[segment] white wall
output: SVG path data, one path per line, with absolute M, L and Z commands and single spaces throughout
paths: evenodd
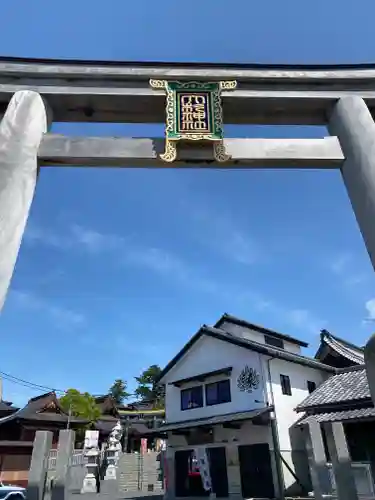
M 261 356 L 257 353 L 211 337 L 203 335 L 181 360 L 168 372 L 162 382 L 166 384 L 166 422 L 173 422 L 200 418 L 208 416 L 220 415 L 264 407 L 266 398 L 261 361 Z M 210 406 L 205 406 L 205 392 L 203 387 L 203 395 L 204 407 L 196 408 L 181 411 L 181 390 L 201 384 L 195 381 L 184 385 L 180 388 L 169 384 L 170 382 L 221 369 L 233 366 L 230 378 L 231 384 L 231 402 Z M 251 393 L 241 392 L 237 386 L 237 379 L 241 371 L 247 365 L 256 370 L 260 377 L 259 387 Z M 205 384 L 228 377 L 221 375 L 206 380 Z M 260 403 L 254 401 L 259 399 Z
M 254 341 L 263 344 L 265 344 L 264 334 L 241 325 L 237 325 L 229 322 L 224 322 L 220 328 L 239 337 Z M 283 340 L 284 346 L 284 350 L 298 354 L 301 354 L 301 348 L 299 345 Z M 272 336 L 271 332 L 269 335 Z
M 269 361 L 272 386 L 267 382 L 267 391 L 270 404 L 272 404 L 272 392 L 274 402 L 280 449 L 284 459 L 297 474 L 300 480 L 306 484 L 307 470 L 307 464 L 304 446 L 304 442 L 301 435 L 297 440 L 300 429 L 294 429 L 294 440 L 292 445 L 290 433 L 294 423 L 303 415 L 294 411 L 297 405 L 303 401 L 309 394 L 307 387 L 307 380 L 315 382 L 317 387 L 328 377 L 327 372 L 290 362 L 274 358 Z M 280 374 L 287 375 L 290 379 L 292 396 L 282 394 L 280 379 Z M 295 485 L 295 479 L 289 471 L 287 467 L 283 464 L 284 483 L 287 491 Z M 265 374 L 268 371 L 266 358 L 264 358 Z
M 295 407 L 305 399 L 309 394 L 307 386 L 307 380 L 315 382 L 317 387 L 326 379 L 326 372 L 280 359 L 272 359 L 270 362 L 270 367 L 273 395 L 281 449 L 290 450 L 290 446 L 289 429 L 302 415 L 294 411 Z M 292 396 L 282 394 L 280 379 L 280 374 L 289 376 L 292 390 Z M 269 402 L 272 403 L 271 394 L 269 391 Z M 268 385 L 268 391 L 270 390 Z

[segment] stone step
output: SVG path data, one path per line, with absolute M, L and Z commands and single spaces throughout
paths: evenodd
M 120 492 L 129 492 L 134 491 L 149 492 L 150 490 L 162 494 L 163 490 L 163 484 L 160 480 L 160 461 L 157 460 L 159 453 L 150 453 L 145 455 L 141 455 L 123 454 L 120 458 L 118 465 L 119 477 L 118 484 Z

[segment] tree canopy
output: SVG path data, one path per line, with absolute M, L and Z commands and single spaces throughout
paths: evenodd
M 143 371 L 139 377 L 134 377 L 138 385 L 135 391 L 136 396 L 140 399 L 144 401 L 152 401 L 155 407 L 163 407 L 165 394 L 164 386 L 158 384 L 158 380 L 162 371 L 159 365 L 152 365 Z
M 96 403 L 95 398 L 87 392 L 83 393 L 80 392 L 76 389 L 68 389 L 64 396 L 61 397 L 59 401 L 62 407 L 66 412 L 70 411 L 72 415 L 83 419 L 88 421 L 90 424 L 96 422 L 99 418 L 101 414 L 100 410 Z
M 109 390 L 109 394 L 115 401 L 118 405 L 122 404 L 124 400 L 128 399 L 130 395 L 131 394 L 127 392 L 127 382 L 124 380 L 120 379 L 116 379 L 112 386 L 111 386 Z

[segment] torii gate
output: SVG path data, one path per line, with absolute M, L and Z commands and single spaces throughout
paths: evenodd
M 0 58 L 0 111 L 4 112 L 0 127 L 0 309 L 4 302 L 13 271 L 35 189 L 39 167 L 72 165 L 85 166 L 148 167 L 190 167 L 195 164 L 205 168 L 251 167 L 340 169 L 355 214 L 372 263 L 375 268 L 375 127 L 373 117 L 375 113 L 375 66 L 295 66 L 147 63 L 121 63 Z M 211 151 L 196 144 L 187 149 L 182 148 L 175 163 L 164 163 L 158 155 L 164 151 L 164 139 L 150 139 L 91 137 L 65 137 L 47 133 L 51 122 L 104 122 L 161 123 L 165 121 L 165 91 L 149 87 L 151 79 L 208 82 L 236 79 L 237 89 L 222 92 L 224 119 L 229 124 L 308 125 L 327 125 L 331 136 L 321 139 L 224 139 L 225 149 L 231 158 L 225 163 L 215 163 Z
M 202 167 L 243 168 L 259 167 L 340 169 L 356 218 L 372 263 L 375 268 L 375 126 L 373 118 L 375 111 L 375 65 L 319 66 L 287 66 L 155 63 L 121 63 L 0 58 L 0 112 L 4 113 L 0 126 L 0 309 L 4 303 L 24 231 L 40 167 L 73 165 L 82 166 L 151 167 L 190 167 L 197 164 Z M 224 146 L 230 158 L 226 162 L 216 164 L 212 151 L 197 144 L 180 150 L 176 163 L 167 163 L 158 156 L 164 151 L 164 139 L 107 138 L 101 137 L 75 138 L 47 134 L 51 122 L 102 122 L 161 123 L 165 121 L 165 92 L 160 84 L 150 87 L 150 81 L 205 82 L 237 81 L 237 87 L 222 92 L 225 122 L 230 124 L 307 125 L 327 125 L 331 137 L 320 139 L 224 139 Z M 335 423 L 330 426 L 330 443 L 342 443 L 336 446 L 334 469 L 341 500 L 353 500 L 357 496 L 349 465 L 343 429 Z M 325 460 L 322 445 L 313 451 L 312 468 L 318 470 Z M 321 482 L 316 471 L 313 479 L 316 498 L 322 498 Z M 369 379 L 375 399 L 375 361 Z

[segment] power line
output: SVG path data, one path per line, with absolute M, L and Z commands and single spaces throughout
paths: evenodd
M 16 377 L 7 373 L 0 371 L 0 375 L 6 380 L 13 383 L 32 389 L 36 389 L 40 391 L 46 391 L 50 392 L 52 391 L 58 393 L 64 394 L 67 392 L 66 391 L 37 384 L 18 377 Z

